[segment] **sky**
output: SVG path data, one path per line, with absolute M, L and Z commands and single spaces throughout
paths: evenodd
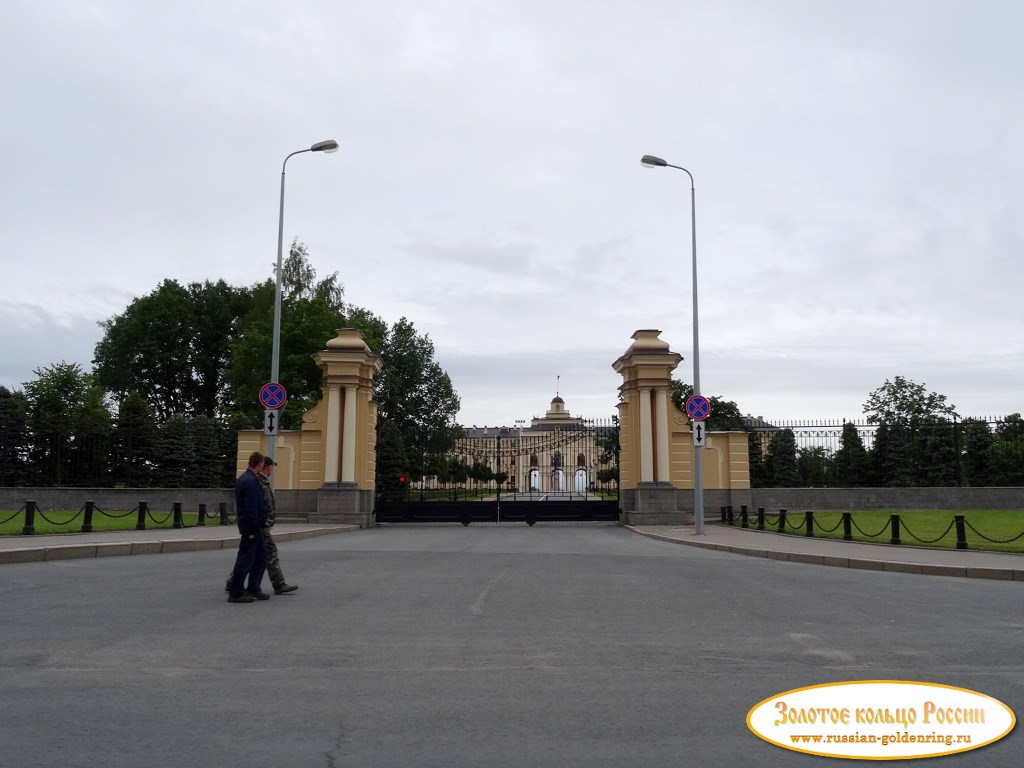
M 286 166 L 284 239 L 305 242 L 320 277 L 337 272 L 347 300 L 393 321 L 405 316 L 430 338 L 461 399 L 460 423 L 491 427 L 542 415 L 557 392 L 573 415 L 604 419 L 613 413 L 621 380 L 611 367 L 638 329 L 655 329 L 683 358 L 675 377 L 694 380 L 690 177 L 672 168 L 644 169 L 638 160 L 649 153 L 688 170 L 694 178 L 701 390 L 770 420 L 859 419 L 871 392 L 900 375 L 946 397 L 963 417 L 1024 411 L 1024 167 L 1023 4 L 1015 0 L 774 0 L 523 0 L 177 1 L 91 0 L 7 0 L 0 11 L 0 67 L 4 73 L 0 231 L 4 245 L 0 385 L 19 390 L 37 370 L 64 360 L 90 370 L 102 322 L 167 280 L 250 285 L 273 276 L 282 163 L 288 154 L 328 138 L 339 141 L 339 152 L 296 154 Z

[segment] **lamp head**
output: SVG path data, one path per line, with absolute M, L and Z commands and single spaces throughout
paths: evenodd
M 315 152 L 333 153 L 338 150 L 339 146 L 337 142 L 333 140 L 326 140 L 315 143 L 310 149 Z
M 644 155 L 641 159 L 641 164 L 645 167 L 651 168 L 658 167 L 666 167 L 668 162 L 658 157 L 650 155 Z

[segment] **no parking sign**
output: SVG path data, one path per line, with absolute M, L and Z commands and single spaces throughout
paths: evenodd
M 690 397 L 685 404 L 685 409 L 688 416 L 695 421 L 702 421 L 707 419 L 710 414 L 711 406 L 710 401 L 705 396 L 697 394 Z
M 284 407 L 287 400 L 287 394 L 285 388 L 277 382 L 270 382 L 263 385 L 259 392 L 259 402 L 265 409 L 272 410 L 278 410 Z

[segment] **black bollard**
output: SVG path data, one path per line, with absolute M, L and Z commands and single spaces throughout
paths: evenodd
M 30 500 L 25 503 L 25 521 L 22 533 L 26 535 L 33 534 L 35 533 L 34 520 L 35 512 L 37 508 L 36 502 Z
M 749 528 L 749 516 L 748 509 L 747 505 L 741 505 L 741 527 L 745 529 Z
M 185 528 L 182 519 L 182 506 L 181 502 L 174 502 L 172 506 L 173 516 L 173 522 L 172 527 L 176 529 Z
M 777 531 L 780 533 L 784 533 L 785 531 L 787 509 L 780 509 L 779 512 L 778 526 Z
M 891 514 L 890 518 L 891 524 L 891 533 L 890 544 L 895 545 L 901 545 L 900 532 L 900 514 Z
M 720 522 L 725 523 L 727 520 L 726 506 L 720 506 Z
M 227 506 L 226 502 L 219 502 L 219 517 L 220 525 L 225 526 L 229 525 L 228 517 Z
M 762 531 L 765 530 L 765 508 L 759 506 L 757 514 L 757 529 Z
M 848 511 L 842 512 L 842 519 L 844 532 L 843 537 L 844 541 L 853 541 L 852 530 L 852 514 Z
M 732 526 L 735 524 L 735 520 L 733 512 L 733 508 L 731 504 L 726 507 L 727 515 L 727 520 L 729 525 Z
M 93 527 L 92 522 L 95 505 L 95 501 L 85 501 L 83 525 L 82 524 L 81 532 L 85 533 L 89 533 L 93 531 Z
M 206 509 L 206 504 L 201 503 L 199 506 L 197 526 L 205 527 Z
M 805 512 L 805 537 L 814 537 L 813 520 L 813 512 L 809 510 Z
M 955 515 L 954 518 L 956 529 L 956 534 L 957 538 L 956 547 L 958 549 L 967 549 L 968 545 L 966 539 L 965 517 L 962 515 Z
M 138 505 L 138 514 L 136 530 L 145 530 L 146 526 L 145 519 L 148 512 L 148 504 L 144 501 L 140 501 Z

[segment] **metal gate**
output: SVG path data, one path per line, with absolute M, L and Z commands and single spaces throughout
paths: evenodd
M 535 419 L 531 427 L 466 428 L 447 451 L 447 471 L 411 479 L 398 499 L 378 500 L 375 511 L 378 522 L 522 522 L 532 525 L 541 521 L 618 521 L 618 424 L 613 418 L 603 423 L 572 418 L 553 426 L 548 420 Z
M 376 509 L 377 523 L 393 522 L 459 522 L 465 525 L 475 522 L 524 522 L 530 525 L 546 521 L 569 521 L 578 522 L 601 521 L 617 521 L 619 517 L 619 501 L 540 498 L 534 501 L 524 500 L 441 502 L 381 502 Z

